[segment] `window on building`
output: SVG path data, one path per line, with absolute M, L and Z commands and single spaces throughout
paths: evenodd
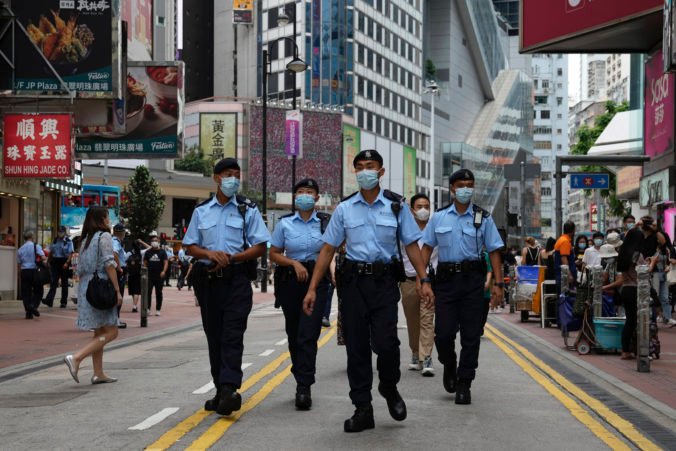
M 287 91 L 292 91 L 295 89 L 296 73 L 292 71 L 288 70 L 284 71 L 284 90 Z
M 561 106 L 563 103 L 563 99 L 562 97 L 558 97 L 556 98 L 557 102 L 557 106 Z
M 384 89 L 384 105 L 386 108 L 390 108 L 390 91 L 386 89 Z
M 363 64 L 365 63 L 365 58 L 364 53 L 365 55 L 365 50 L 364 46 L 360 45 L 358 45 L 357 50 L 357 57 L 358 63 Z
M 548 96 L 535 96 L 535 104 L 538 105 L 543 104 L 547 104 L 548 102 Z
M 557 68 L 557 76 L 563 76 L 563 72 L 562 68 Z
M 368 83 L 367 81 L 367 88 L 366 97 L 370 100 L 374 99 L 373 98 L 374 83 L 369 81 Z
M 551 196 L 551 188 L 549 187 L 542 187 L 541 190 L 541 195 L 543 196 L 547 196 L 547 197 Z
M 274 73 L 268 77 L 268 92 L 271 93 L 275 93 L 279 92 L 279 73 Z
M 366 113 L 366 128 L 371 131 L 373 130 L 373 117 L 374 115 L 370 113 Z
M 370 18 L 368 18 L 367 21 L 367 34 L 369 37 L 373 37 L 374 35 L 374 20 Z
M 364 79 L 361 77 L 356 77 L 357 79 L 357 94 L 363 97 L 364 95 Z
M 557 150 L 562 150 L 562 146 L 561 144 L 557 144 L 556 147 Z
M 538 89 L 538 84 L 539 80 L 537 79 L 536 78 L 533 82 L 534 84 L 534 88 L 537 89 Z
M 380 43 L 382 39 L 382 33 L 383 27 L 378 24 L 376 24 L 376 36 L 375 38 L 378 43 Z
M 550 111 L 548 110 L 541 110 L 540 114 L 540 118 L 543 119 L 550 119 Z
M 375 130 L 376 134 L 381 135 L 382 131 L 381 126 L 381 120 L 380 116 L 376 115 L 375 118 Z
M 549 80 L 542 80 L 542 88 L 544 89 L 548 89 L 549 87 Z
M 557 129 L 557 135 L 561 135 L 562 133 L 562 129 Z
M 270 29 L 277 28 L 277 23 L 279 15 L 279 12 L 277 7 L 275 7 L 269 10 L 268 11 L 268 27 L 266 28 Z
M 560 113 L 557 114 L 557 119 L 562 119 L 562 114 Z
M 371 50 L 368 50 L 367 64 L 365 65 L 370 69 L 374 68 L 373 67 L 375 56 L 375 52 Z
M 376 57 L 376 67 L 375 69 L 378 74 L 381 74 L 382 72 L 382 64 L 383 60 L 382 56 L 381 56 L 377 54 Z
M 382 89 L 380 86 L 376 86 L 375 93 L 375 101 L 380 104 L 382 100 Z
M 552 132 L 552 127 L 538 126 L 534 128 L 534 134 L 543 134 L 550 135 Z
M 534 148 L 537 149 L 551 149 L 552 147 L 552 142 L 550 141 L 534 141 Z

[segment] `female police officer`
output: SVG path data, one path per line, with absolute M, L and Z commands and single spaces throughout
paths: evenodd
M 236 195 L 240 184 L 240 167 L 234 158 L 226 158 L 215 164 L 213 179 L 218 186 L 216 196 L 199 205 L 194 211 L 183 242 L 187 247 L 188 254 L 198 259 L 204 274 L 199 283 L 203 285 L 198 290 L 204 301 L 199 303 L 203 310 L 212 376 L 217 393 L 215 398 L 205 403 L 205 410 L 215 410 L 222 415 L 228 415 L 241 408 L 241 397 L 237 391 L 242 381 L 243 336 L 247 326 L 247 319 L 252 307 L 253 295 L 250 280 L 251 276 L 249 262 L 263 255 L 270 236 L 267 228 L 256 206 L 243 196 Z
M 357 408 L 353 417 L 345 421 L 344 432 L 360 432 L 374 427 L 371 390 L 373 380 L 371 350 L 376 353 L 380 383 L 378 390 L 386 399 L 390 415 L 399 422 L 406 418 L 406 406 L 396 387 L 400 379 L 400 353 L 397 332 L 398 301 L 400 297 L 397 281 L 405 277 L 399 254 L 398 238 L 404 243 L 408 255 L 422 283 L 421 295 L 428 303 L 434 298 L 417 243 L 422 234 L 402 197 L 381 188 L 378 183 L 384 172 L 382 156 L 376 150 L 365 150 L 356 155 L 353 162 L 360 191 L 345 199 L 338 205 L 322 238 L 324 242 L 304 302 L 304 311 L 309 315 L 322 306 L 315 306 L 317 298 L 316 291 L 327 270 L 337 247 L 346 242 L 347 257 L 341 271 L 343 329 L 348 357 L 348 374 L 351 400 Z
M 315 211 L 315 204 L 319 197 L 319 187 L 315 180 L 306 178 L 295 184 L 294 191 L 296 212 L 282 218 L 275 227 L 271 240 L 270 259 L 279 266 L 275 273 L 275 296 L 279 301 L 284 313 L 290 354 L 293 366 L 292 371 L 297 382 L 296 407 L 300 410 L 308 410 L 312 404 L 310 387 L 315 381 L 317 342 L 321 329 L 324 307 L 328 293 L 328 278 L 324 277 L 318 285 L 320 294 L 313 312 L 310 316 L 303 315 L 302 305 L 319 252 L 323 244 L 321 237 L 331 215 Z

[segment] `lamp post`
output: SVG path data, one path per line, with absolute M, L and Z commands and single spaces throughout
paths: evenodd
M 439 91 L 439 87 L 434 80 L 429 80 L 424 93 L 428 93 L 431 94 L 431 135 L 430 168 L 430 175 L 429 186 L 432 208 L 436 208 L 435 183 L 435 173 L 436 175 L 435 166 L 435 99 L 438 95 Z

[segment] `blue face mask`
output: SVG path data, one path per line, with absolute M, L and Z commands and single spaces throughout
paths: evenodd
M 314 196 L 307 194 L 301 194 L 296 196 L 295 201 L 295 205 L 299 210 L 304 211 L 312 210 L 315 205 L 315 200 Z
M 356 173 L 356 178 L 358 183 L 361 189 L 365 189 L 367 190 L 372 189 L 376 187 L 378 183 L 378 170 L 370 170 L 366 169 Z
M 578 248 L 582 250 L 583 249 L 585 249 L 587 245 L 584 243 L 579 243 L 578 246 Z
M 602 239 L 596 238 L 598 239 L 594 239 L 594 243 L 596 247 L 600 247 L 603 243 L 603 239 Z
M 229 198 L 236 194 L 238 192 L 240 185 L 240 180 L 235 177 L 226 177 L 221 179 L 220 189 L 225 196 Z
M 473 196 L 474 189 L 467 187 L 456 188 L 455 195 L 455 199 L 460 203 L 464 205 L 469 203 Z

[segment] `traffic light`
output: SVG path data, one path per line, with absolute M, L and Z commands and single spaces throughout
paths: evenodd
M 181 227 L 177 224 L 176 224 L 174 228 L 174 239 L 180 240 L 181 238 L 182 240 L 183 232 L 183 231 Z

